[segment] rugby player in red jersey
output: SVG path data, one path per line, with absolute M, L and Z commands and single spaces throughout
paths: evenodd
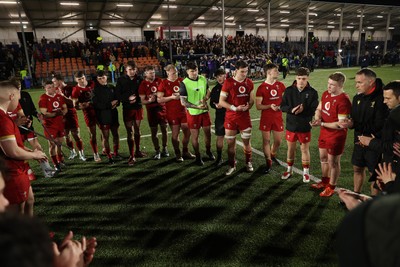
M 228 147 L 228 160 L 229 168 L 225 175 L 231 175 L 236 169 L 236 135 L 239 130 L 244 145 L 245 161 L 247 172 L 253 172 L 251 143 L 250 141 L 252 125 L 249 111 L 254 103 L 254 92 L 253 94 L 254 84 L 247 76 L 248 72 L 248 64 L 240 59 L 235 65 L 236 69 L 232 78 L 229 78 L 225 81 L 220 94 L 219 105 L 222 107 L 226 108 L 225 122 L 224 125 L 225 128 Z
M 90 139 L 90 143 L 94 154 L 94 161 L 100 163 L 101 159 L 98 153 L 96 133 L 96 116 L 95 111 L 91 102 L 92 96 L 92 92 L 94 87 L 94 83 L 92 82 L 89 83 L 86 78 L 82 71 L 78 71 L 75 75 L 75 80 L 77 84 L 72 91 L 72 99 L 74 103 L 75 108 L 83 111 L 85 122 L 89 130 Z
M 349 117 L 351 110 L 351 102 L 348 95 L 343 90 L 344 85 L 346 78 L 344 74 L 340 72 L 337 72 L 330 75 L 328 81 L 328 89 L 323 93 L 315 114 L 315 118 L 311 125 L 314 126 L 320 126 L 319 147 L 322 175 L 322 181 L 311 185 L 312 188 L 324 190 L 320 194 L 321 197 L 329 197 L 333 195 L 341 169 L 340 164 L 340 158 L 344 151 L 344 148 L 347 135 L 347 128 L 341 128 L 340 123 L 345 121 Z
M 52 81 L 58 93 L 64 97 L 64 100 L 67 106 L 68 110 L 67 114 L 64 116 L 65 128 L 66 143 L 70 150 L 70 154 L 69 159 L 74 159 L 79 153 L 79 157 L 82 161 L 86 161 L 86 158 L 84 154 L 83 147 L 83 142 L 80 136 L 80 129 L 76 109 L 72 99 L 71 100 L 72 95 L 73 87 L 65 83 L 62 76 L 60 74 L 56 74 L 52 79 Z M 72 140 L 70 136 L 70 132 L 76 143 L 76 146 L 78 150 L 78 154 L 77 154 Z
M 278 66 L 272 63 L 264 66 L 264 72 L 266 75 L 266 79 L 258 88 L 256 94 L 256 108 L 261 111 L 261 116 L 259 130 L 261 131 L 263 139 L 263 150 L 266 161 L 266 166 L 264 173 L 269 173 L 272 165 L 272 161 L 279 164 L 276 158 L 277 151 L 281 144 L 282 136 L 284 129 L 282 115 L 280 108 L 283 93 L 286 87 L 283 83 L 277 80 L 279 76 Z M 270 148 L 271 131 L 272 132 L 274 142 Z
M 165 69 L 168 77 L 162 81 L 158 88 L 157 97 L 159 103 L 165 103 L 166 107 L 166 112 L 167 120 L 170 126 L 172 131 L 172 135 L 171 139 L 175 154 L 177 162 L 181 162 L 185 159 L 193 159 L 196 157 L 188 151 L 188 146 L 190 135 L 190 131 L 188 127 L 185 107 L 181 105 L 179 92 L 180 84 L 183 79 L 178 77 L 178 73 L 176 67 L 172 64 L 165 66 Z M 182 154 L 179 145 L 179 135 L 181 128 L 183 133 L 182 144 Z
M 148 65 L 145 68 L 144 74 L 145 78 L 141 83 L 139 87 L 139 95 L 141 99 L 142 104 L 146 105 L 148 123 L 151 130 L 151 136 L 155 151 L 154 159 L 159 159 L 162 157 L 168 157 L 169 155 L 167 147 L 167 140 L 168 136 L 167 131 L 167 127 L 166 110 L 165 103 L 157 103 L 157 92 L 158 88 L 161 83 L 161 79 L 155 76 L 155 70 L 153 66 Z M 157 136 L 158 128 L 159 124 L 162 136 L 162 151 L 160 150 L 160 146 L 159 141 Z
M 46 93 L 40 96 L 39 101 L 39 109 L 43 117 L 43 122 L 44 132 L 45 136 L 49 139 L 49 152 L 52 160 L 57 170 L 61 171 L 61 165 L 64 165 L 64 158 L 61 149 L 61 145 L 64 141 L 65 134 L 64 125 L 64 116 L 67 112 L 67 106 L 64 101 L 64 97 L 58 94 L 54 86 L 52 81 L 47 81 L 44 86 Z

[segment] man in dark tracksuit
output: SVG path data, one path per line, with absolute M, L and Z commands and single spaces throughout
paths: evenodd
M 400 81 L 393 81 L 383 87 L 383 94 L 384 102 L 388 107 L 390 111 L 382 130 L 382 137 L 378 138 L 369 136 L 360 136 L 359 140 L 364 146 L 368 146 L 371 150 L 375 151 L 381 154 L 382 156 L 380 161 L 383 162 L 392 164 L 392 168 L 394 173 L 400 172 L 400 165 L 399 158 L 394 154 L 393 147 L 394 143 L 400 141 Z M 375 171 L 369 181 L 371 182 L 376 181 L 377 175 Z M 379 170 L 379 165 L 374 168 Z
M 388 113 L 388 109 L 383 100 L 383 85 L 381 79 L 377 78 L 376 74 L 372 69 L 364 68 L 357 72 L 355 79 L 356 81 L 357 95 L 354 96 L 352 104 L 351 119 L 347 120 L 344 122 L 340 123 L 341 127 L 354 129 L 354 148 L 352 156 L 352 160 L 354 175 L 354 191 L 358 193 L 361 192 L 363 182 L 365 178 L 365 168 L 368 168 L 371 175 L 374 171 L 374 169 L 380 158 L 380 153 L 373 150 L 367 146 L 365 146 L 359 141 L 359 137 L 364 136 L 379 138 L 381 138 L 383 126 Z
M 284 181 L 292 176 L 292 170 L 294 162 L 296 147 L 296 142 L 299 141 L 301 145 L 303 172 L 303 182 L 308 183 L 310 180 L 309 173 L 310 157 L 309 146 L 311 139 L 311 127 L 310 123 L 314 115 L 319 102 L 318 99 L 318 94 L 316 90 L 312 88 L 308 82 L 309 76 L 309 69 L 302 67 L 296 71 L 296 81 L 286 89 L 282 99 L 281 108 L 282 111 L 287 113 L 286 120 L 286 138 L 288 146 L 287 157 L 287 170 L 281 177 Z
M 123 118 L 126 130 L 127 130 L 127 139 L 130 156 L 128 160 L 128 165 L 132 166 L 136 160 L 135 157 L 143 157 L 146 155 L 140 151 L 140 125 L 143 118 L 143 110 L 140 97 L 138 91 L 141 80 L 136 74 L 137 70 L 136 63 L 133 61 L 128 61 L 125 68 L 126 75 L 120 77 L 117 82 L 116 86 L 116 90 L 117 98 L 122 104 L 123 108 Z M 135 153 L 134 146 L 134 142 L 136 147 L 136 151 Z
M 97 76 L 93 93 L 92 101 L 94 106 L 98 125 L 102 133 L 103 139 L 102 137 L 103 146 L 105 150 L 103 151 L 107 156 L 110 164 L 114 163 L 111 153 L 110 149 L 109 140 L 110 130 L 111 130 L 113 137 L 114 153 L 114 157 L 118 156 L 119 138 L 118 130 L 119 126 L 118 117 L 118 112 L 117 107 L 119 103 L 116 96 L 114 87 L 107 84 L 107 77 L 104 71 L 101 70 L 97 72 Z
M 217 156 L 216 165 L 222 165 L 222 152 L 224 140 L 225 132 L 224 124 L 226 109 L 218 105 L 222 86 L 226 78 L 224 70 L 218 69 L 215 73 L 215 78 L 216 76 L 217 83 L 212 90 L 210 96 L 210 106 L 215 109 L 216 109 L 215 114 L 215 134 L 217 137 L 216 146 L 217 152 Z

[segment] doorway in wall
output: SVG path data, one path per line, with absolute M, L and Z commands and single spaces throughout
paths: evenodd
M 144 31 L 144 34 L 146 42 L 150 41 L 152 38 L 154 41 L 155 37 L 155 31 Z
M 86 37 L 90 42 L 91 43 L 96 42 L 96 38 L 100 36 L 98 30 L 86 30 Z

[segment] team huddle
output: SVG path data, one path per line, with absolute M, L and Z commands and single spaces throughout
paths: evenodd
M 387 108 L 384 104 L 382 84 L 371 69 L 363 69 L 356 73 L 356 86 L 359 92 L 352 104 L 348 96 L 343 90 L 346 78 L 344 74 L 336 72 L 328 76 L 328 88 L 318 101 L 318 93 L 309 83 L 309 70 L 302 67 L 296 70 L 296 80 L 288 87 L 278 80 L 279 75 L 278 66 L 274 64 L 266 64 L 264 71 L 266 78 L 255 91 L 253 81 L 247 77 L 249 68 L 245 61 L 237 61 L 233 76 L 228 78 L 223 69 L 217 70 L 215 76 L 218 84 L 210 91 L 207 79 L 199 74 L 197 65 L 191 61 L 186 66 L 187 78 L 181 79 L 174 64 L 166 66 L 167 79 L 156 78 L 153 66 L 145 67 L 143 79 L 138 76 L 135 62 L 131 61 L 126 64 L 126 74 L 119 78 L 115 87 L 107 83 L 107 74 L 100 70 L 93 81 L 87 81 L 82 71 L 75 74 L 76 86 L 68 86 L 60 75 L 56 75 L 44 85 L 45 93 L 40 96 L 37 112 L 28 93 L 19 91 L 20 85 L 15 81 L 2 82 L 3 101 L 8 107 L 0 113 L 4 124 L 0 131 L 1 154 L 6 160 L 11 179 L 6 179 L 5 194 L 12 204 L 16 204 L 20 209 L 32 214 L 33 194 L 29 180 L 36 179 L 26 160 L 38 159 L 46 177 L 51 177 L 63 170 L 65 163 L 62 147 L 67 147 L 70 152 L 69 160 L 78 156 L 80 160 L 86 161 L 76 110 L 81 110 L 90 135 L 90 143 L 95 163 L 101 161 L 98 149 L 96 127 L 101 130 L 102 154 L 106 155 L 110 164 L 120 157 L 118 106 L 122 103 L 122 113 L 129 151 L 128 166 L 134 165 L 137 159 L 148 156 L 140 149 L 141 136 L 140 127 L 144 117 L 143 105 L 146 106 L 147 118 L 155 153 L 153 158 L 169 157 L 167 126 L 171 128 L 172 134 L 171 141 L 177 163 L 192 159 L 199 167 L 204 164 L 200 149 L 199 134 L 203 128 L 206 156 L 218 165 L 224 163 L 222 158 L 224 139 L 227 143 L 227 176 L 236 172 L 236 137 L 239 133 L 243 143 L 246 172 L 253 172 L 251 139 L 252 129 L 250 110 L 254 104 L 261 113 L 259 128 L 262 134 L 265 163 L 264 173 L 268 174 L 274 164 L 280 165 L 276 155 L 281 144 L 284 131 L 282 112 L 286 112 L 287 170 L 280 176 L 283 181 L 292 177 L 297 141 L 300 145 L 304 183 L 309 183 L 311 127 L 321 127 L 318 142 L 322 173 L 322 181 L 311 186 L 322 191 L 319 196 L 329 197 L 334 194 L 340 171 L 340 158 L 343 154 L 348 128 L 355 128 L 355 147 L 352 158 L 354 169 L 354 191 L 360 192 L 365 173 L 365 166 L 372 174 L 380 156 L 370 152 L 358 135 L 380 138 Z M 44 128 L 44 135 L 49 143 L 49 152 L 54 168 L 50 166 L 32 126 L 33 117 L 37 117 Z M 208 105 L 215 109 L 216 158 L 211 150 L 211 120 Z M 8 151 L 16 146 L 23 151 L 20 155 Z M 25 150 L 24 141 L 29 142 L 33 150 Z M 189 150 L 189 140 L 194 150 L 194 155 Z M 113 151 L 110 145 L 110 131 L 112 135 Z M 159 128 L 161 132 L 161 144 L 157 134 Z

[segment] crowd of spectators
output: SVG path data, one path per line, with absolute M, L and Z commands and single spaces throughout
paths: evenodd
M 255 78 L 263 76 L 260 71 L 266 62 L 272 62 L 281 66 L 282 59 L 287 58 L 289 62 L 288 70 L 297 68 L 301 66 L 308 67 L 311 71 L 316 67 L 327 67 L 350 66 L 365 63 L 371 66 L 379 66 L 383 63 L 397 64 L 399 57 L 399 49 L 393 49 L 383 56 L 378 48 L 370 42 L 365 42 L 363 55 L 359 63 L 355 62 L 355 57 L 356 42 L 349 40 L 343 40 L 341 44 L 342 52 L 337 51 L 337 42 L 320 42 L 316 36 L 309 39 L 309 54 L 304 53 L 304 42 L 291 42 L 287 36 L 282 38 L 281 42 L 270 42 L 270 54 L 267 54 L 267 40 L 263 37 L 250 34 L 232 36 L 227 35 L 225 45 L 225 54 L 223 54 L 222 35 L 216 34 L 210 38 L 200 34 L 191 39 L 172 40 L 170 48 L 168 39 L 152 39 L 146 42 L 136 43 L 130 41 L 123 41 L 119 43 L 103 43 L 97 40 L 82 42 L 78 41 L 66 42 L 47 40 L 44 36 L 40 42 L 27 43 L 27 48 L 32 69 L 41 62 L 46 62 L 61 58 L 81 58 L 89 66 L 107 65 L 117 60 L 121 62 L 123 58 L 157 57 L 162 68 L 170 63 L 171 54 L 170 49 L 172 53 L 173 62 L 183 75 L 185 63 L 190 60 L 196 60 L 199 65 L 199 71 L 211 78 L 215 70 L 219 68 L 230 69 L 237 59 L 243 59 L 248 61 L 251 70 L 250 77 Z M 19 45 L 4 45 L 0 43 L 0 78 L 3 79 L 12 75 L 19 74 L 19 71 L 27 67 L 24 51 Z M 123 69 L 117 71 L 122 73 Z

